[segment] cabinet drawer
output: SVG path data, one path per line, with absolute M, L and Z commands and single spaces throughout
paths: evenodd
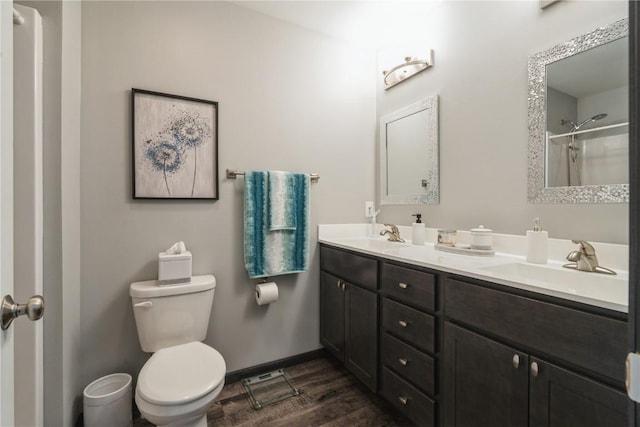
M 383 263 L 381 273 L 381 287 L 386 295 L 390 296 L 398 300 L 418 307 L 425 310 L 435 311 L 435 276 L 429 273 L 416 270 L 409 268 Z
M 396 408 L 411 420 L 418 426 L 424 427 L 433 426 L 434 422 L 435 402 L 420 392 L 414 387 L 386 368 L 383 368 L 382 379 L 382 395 Z
M 434 395 L 435 389 L 434 385 L 435 371 L 434 359 L 423 353 L 395 338 L 385 333 L 382 334 L 381 357 L 383 364 L 392 369 L 404 379 L 411 382 L 422 391 L 430 395 Z
M 377 290 L 377 260 L 327 247 L 321 246 L 320 252 L 321 266 L 322 269 L 328 271 L 345 280 L 374 290 Z
M 382 318 L 383 330 L 387 331 L 394 335 L 407 341 L 419 349 L 433 353 L 434 351 L 434 317 L 383 297 L 382 308 Z
M 500 291 L 448 278 L 444 284 L 444 309 L 447 317 L 483 330 L 495 335 L 520 344 L 541 353 L 552 356 L 621 382 L 624 381 L 624 370 L 626 354 L 626 322 Z

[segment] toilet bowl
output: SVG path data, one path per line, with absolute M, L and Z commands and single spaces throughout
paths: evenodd
M 209 276 L 192 276 L 191 284 L 158 287 L 156 281 L 132 283 L 130 289 L 138 333 L 143 351 L 154 353 L 139 372 L 135 395 L 135 401 L 143 417 L 152 423 L 159 426 L 207 427 L 206 413 L 223 388 L 226 370 L 224 358 L 217 350 L 201 342 L 205 338 L 213 300 L 215 277 Z
M 138 377 L 135 399 L 141 414 L 152 423 L 161 426 L 179 425 L 184 426 L 206 426 L 206 412 L 222 389 L 226 370 L 225 362 L 218 351 L 200 342 L 193 342 L 160 350 L 154 354 L 143 367 Z

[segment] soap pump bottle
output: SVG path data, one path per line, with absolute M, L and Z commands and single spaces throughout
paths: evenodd
M 425 229 L 424 225 L 421 220 L 421 214 L 420 213 L 411 215 L 416 217 L 416 222 L 412 223 L 412 237 L 411 242 L 415 245 L 424 245 L 425 241 Z
M 526 259 L 528 263 L 542 264 L 546 264 L 548 256 L 548 235 L 547 231 L 543 231 L 541 230 L 539 218 L 534 218 L 533 230 L 527 230 L 526 235 Z

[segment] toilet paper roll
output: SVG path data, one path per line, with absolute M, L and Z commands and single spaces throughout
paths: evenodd
M 277 301 L 278 297 L 278 288 L 276 282 L 268 282 L 256 285 L 256 292 L 255 290 L 256 301 L 258 305 L 263 305 L 272 303 Z

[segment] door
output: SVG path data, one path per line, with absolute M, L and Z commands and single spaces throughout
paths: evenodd
M 26 303 L 32 295 L 43 295 L 43 170 L 42 147 L 42 80 L 43 50 L 42 19 L 36 9 L 16 4 L 13 9 L 22 17 L 13 23 L 13 90 L 15 95 L 13 105 L 14 235 L 13 255 L 15 284 L 13 298 L 17 303 Z M 15 425 L 34 426 L 43 426 L 43 322 L 30 322 L 20 318 L 11 327 L 15 329 L 14 352 L 21 356 L 14 359 L 14 368 L 21 380 L 15 384 Z
M 321 342 L 335 357 L 344 362 L 345 341 L 344 332 L 344 286 L 344 282 L 336 277 L 326 272 L 321 271 L 320 290 L 320 336 Z
M 377 317 L 378 309 L 377 294 L 354 285 L 347 283 L 345 294 L 345 338 L 346 342 L 345 365 L 350 371 L 373 391 L 377 391 L 377 339 L 378 333 L 377 329 L 378 321 Z
M 13 293 L 13 268 L 12 264 L 13 228 L 13 170 L 12 147 L 13 143 L 12 130 L 12 105 L 13 101 L 12 92 L 12 57 L 13 45 L 12 2 L 0 1 L 0 296 Z M 13 330 L 9 329 L 5 331 L 0 331 L 0 425 L 7 426 L 14 425 L 14 408 L 13 342 Z
M 528 356 L 524 353 L 449 323 L 445 321 L 444 334 L 444 376 L 443 381 L 444 393 L 444 426 L 470 426 L 515 427 L 528 426 Z
M 571 372 L 531 357 L 530 366 L 530 427 L 588 427 L 625 426 L 628 420 L 627 411 L 627 399 L 624 393 Z

